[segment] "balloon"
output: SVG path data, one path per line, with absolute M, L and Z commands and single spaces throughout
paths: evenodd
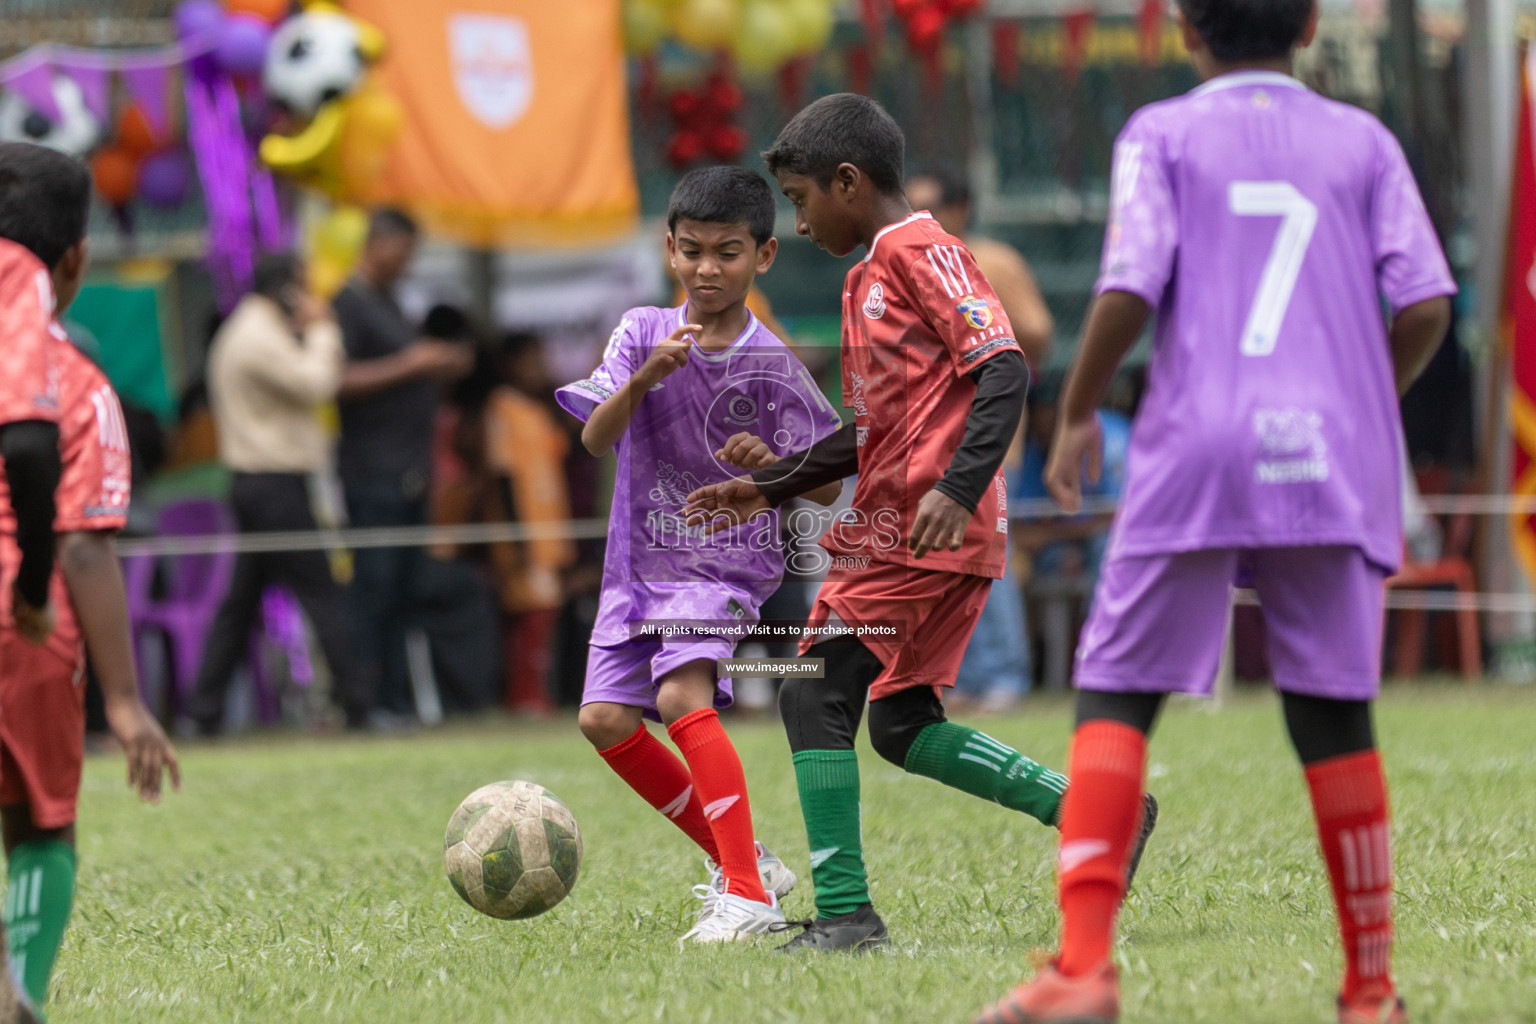
M 623 19 L 626 48 L 631 54 L 644 55 L 652 52 L 663 42 L 669 31 L 668 11 L 656 0 L 624 0 Z
M 137 182 L 138 161 L 127 151 L 119 147 L 110 147 L 99 150 L 92 159 L 92 172 L 96 190 L 101 197 L 114 207 L 125 207 L 132 199 L 135 193 Z
M 217 33 L 225 18 L 224 10 L 216 0 L 185 0 L 175 8 L 173 21 L 178 39 L 185 40 Z
M 674 167 L 681 168 L 693 163 L 704 154 L 704 142 L 697 133 L 689 128 L 674 133 L 668 145 L 667 158 Z
M 224 0 L 224 7 L 231 14 L 243 14 L 255 17 L 270 25 L 285 19 L 290 10 L 289 0 Z
M 729 116 L 738 111 L 744 103 L 744 95 L 740 87 L 732 80 L 721 75 L 713 75 L 705 84 L 704 104 L 719 115 Z
M 893 0 L 893 11 L 896 17 L 904 21 L 911 18 L 924 8 L 934 6 L 934 0 Z
M 785 9 L 770 0 L 745 0 L 739 27 L 735 40 L 734 51 L 738 66 L 747 73 L 766 73 L 776 70 L 795 52 L 797 39 L 794 28 Z
M 141 159 L 151 152 L 158 144 L 145 114 L 138 104 L 130 104 L 121 111 L 116 126 L 116 144 L 136 159 Z
M 315 263 L 326 263 L 336 267 L 344 267 L 348 273 L 361 254 L 368 230 L 368 216 L 362 208 L 355 206 L 342 206 L 323 218 L 312 232 L 310 238 L 310 246 Z
M 712 156 L 723 162 L 733 162 L 740 158 L 748 146 L 750 138 L 746 130 L 736 125 L 721 125 L 711 131 L 707 140 L 707 149 Z
M 137 180 L 138 193 L 145 203 L 158 208 L 169 209 L 180 206 L 186 197 L 191 181 L 191 168 L 185 153 L 179 149 L 167 149 L 149 156 L 139 166 Z
M 834 6 L 826 0 L 787 0 L 785 7 L 795 38 L 794 52 L 798 54 L 811 54 L 823 50 L 831 40 L 836 26 Z
M 935 51 L 942 40 L 947 20 L 944 14 L 937 7 L 924 7 L 916 12 L 906 23 L 906 33 L 909 46 L 915 51 L 922 53 Z
M 729 45 L 735 36 L 742 20 L 740 8 L 736 0 L 685 0 L 675 8 L 673 27 L 676 37 L 686 45 L 700 49 L 713 49 Z
M 221 67 L 228 73 L 235 76 L 256 76 L 261 74 L 265 61 L 268 40 L 272 31 L 264 21 L 249 14 L 236 14 L 228 17 L 219 33 L 215 52 Z
M 342 133 L 341 170 L 348 193 L 355 198 L 364 198 L 385 168 L 389 152 L 400 132 L 404 118 L 400 103 L 382 89 L 366 88 L 347 101 L 347 117 Z
M 966 18 L 980 10 L 983 5 L 983 0 L 947 0 L 946 11 L 951 18 Z
M 686 90 L 680 90 L 671 95 L 668 101 L 669 111 L 673 120 L 679 124 L 686 124 L 691 122 L 698 114 L 701 108 L 701 99 L 695 94 Z

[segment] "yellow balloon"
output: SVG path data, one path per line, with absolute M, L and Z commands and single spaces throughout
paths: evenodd
M 366 87 L 346 102 L 348 109 L 342 137 L 340 160 L 341 172 L 349 197 L 355 200 L 367 198 L 369 190 L 383 172 L 390 152 L 402 128 L 404 117 L 400 102 L 380 88 Z
M 826 48 L 835 30 L 836 20 L 834 5 L 826 0 L 784 0 L 784 6 L 795 36 L 794 53 L 802 55 L 814 54 Z
M 359 206 L 344 206 L 335 210 L 317 223 L 310 236 L 311 261 L 317 270 L 323 267 L 333 272 L 349 273 L 361 254 L 368 230 L 368 218 L 366 212 Z
M 670 28 L 668 11 L 659 0 L 624 0 L 623 21 L 626 47 L 630 53 L 642 55 L 650 53 L 665 40 Z
M 742 71 L 751 74 L 762 74 L 774 71 L 787 61 L 796 51 L 797 38 L 788 10 L 772 0 L 745 0 L 739 28 L 735 38 L 734 52 L 738 66 Z
M 675 35 L 683 44 L 700 49 L 714 49 L 730 45 L 743 19 L 740 6 L 736 0 L 684 0 L 673 11 L 673 30 Z

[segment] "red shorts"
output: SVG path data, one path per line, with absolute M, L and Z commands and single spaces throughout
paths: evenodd
M 863 568 L 835 568 L 827 575 L 816 596 L 800 646 L 802 656 L 816 643 L 842 635 L 856 637 L 878 657 L 885 669 L 870 688 L 871 701 L 915 686 L 952 687 L 971 636 L 979 620 L 994 581 L 990 578 L 961 573 L 922 570 L 901 564 L 872 561 Z M 825 629 L 833 614 L 852 632 L 839 634 Z
M 35 646 L 8 628 L 0 631 L 0 806 L 29 805 L 32 824 L 41 829 L 61 828 L 74 823 L 84 755 L 84 672 L 81 658 L 65 658 L 53 645 Z

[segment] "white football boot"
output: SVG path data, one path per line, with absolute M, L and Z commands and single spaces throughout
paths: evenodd
M 759 841 L 755 845 L 761 882 L 765 890 L 782 900 L 793 890 L 797 882 L 797 875 L 779 858 Z M 707 884 L 717 893 L 724 893 L 725 881 L 723 870 L 710 858 L 706 858 L 705 864 L 709 880 Z
M 758 903 L 730 893 L 719 892 L 709 885 L 694 886 L 694 894 L 704 902 L 704 908 L 696 925 L 679 939 L 680 947 L 689 942 L 706 943 L 732 942 L 766 933 L 776 925 L 782 926 L 786 920 L 773 893 L 768 891 L 768 903 Z

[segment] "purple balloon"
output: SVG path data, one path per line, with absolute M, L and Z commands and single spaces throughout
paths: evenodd
M 220 64 L 227 73 L 233 76 L 254 76 L 262 73 L 271 29 L 266 23 L 251 15 L 236 14 L 226 18 L 217 38 L 216 54 Z
M 218 0 L 185 0 L 174 10 L 174 23 L 178 39 L 183 41 L 217 33 L 225 18 L 225 13 Z
M 177 148 L 152 154 L 141 163 L 138 175 L 138 194 L 141 200 L 154 207 L 165 209 L 177 208 L 185 199 L 191 184 L 191 169 L 186 154 Z

